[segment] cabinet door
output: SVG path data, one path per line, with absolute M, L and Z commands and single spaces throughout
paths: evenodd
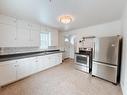
M 52 66 L 58 65 L 58 64 L 62 63 L 62 53 L 56 53 L 58 54 L 54 54 L 50 55 L 51 59 L 50 57 L 50 64 L 52 64 Z
M 29 72 L 28 68 L 29 70 L 29 65 L 28 60 L 24 59 L 21 59 L 16 62 L 18 63 L 17 70 L 17 80 L 25 77 L 28 76 Z
M 31 26 L 29 22 L 22 20 L 17 20 L 17 28 L 24 29 L 30 29 Z
M 16 41 L 16 27 L 10 25 L 0 24 L 0 47 L 12 47 L 16 46 L 15 39 Z
M 40 45 L 40 31 L 35 30 L 31 30 L 30 33 L 30 46 L 39 47 Z
M 56 64 L 58 64 L 62 63 L 62 53 L 58 53 L 57 55 L 56 62 L 57 60 Z
M 58 62 L 60 62 L 60 58 L 58 57 L 61 57 L 57 54 L 51 54 L 49 57 L 49 62 L 50 60 L 49 65 L 49 67 L 52 67 L 61 63 Z
M 51 31 L 51 46 L 58 46 L 58 31 Z
M 57 60 L 57 54 L 51 54 L 50 57 L 50 67 L 55 66 L 57 63 L 56 64 Z
M 29 61 L 27 61 L 29 66 L 28 71 L 29 76 L 30 75 L 36 73 L 37 64 L 36 60 L 37 62 L 37 58 L 35 57 L 30 58 L 26 59 Z
M 40 31 L 41 28 L 39 24 L 36 24 L 32 23 L 31 26 L 32 31 L 33 30 Z
M 30 46 L 30 30 L 28 29 L 23 29 L 19 28 L 18 30 L 17 28 L 17 36 L 16 41 L 17 43 L 17 47 L 25 47 Z
M 17 62 L 13 61 L 6 61 L 4 62 L 0 62 L 0 86 L 2 86 L 9 83 L 14 82 L 16 79 L 16 64 L 15 63 Z
M 17 70 L 17 79 L 20 79 L 30 75 L 36 72 L 36 57 L 34 57 L 30 58 L 20 59 L 16 62 L 18 63 Z
M 43 56 L 38 56 L 37 59 L 37 67 L 36 72 L 39 72 L 43 70 L 43 69 L 42 59 L 44 59 Z
M 0 24 L 4 24 L 9 25 L 16 26 L 16 19 L 12 17 L 1 15 L 0 16 Z
M 48 56 L 38 56 L 37 68 L 37 72 L 39 72 L 48 68 L 49 68 L 49 64 L 48 66 L 49 61 Z

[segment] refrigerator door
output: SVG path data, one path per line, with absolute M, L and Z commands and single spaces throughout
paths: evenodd
M 92 75 L 96 76 L 109 81 L 115 83 L 117 83 L 117 66 L 114 66 L 100 63 L 94 62 L 93 61 L 92 74 Z
M 117 65 L 118 64 L 117 60 L 118 62 L 118 57 L 119 43 L 119 37 L 115 36 L 111 37 L 109 37 L 97 38 L 95 39 L 94 54 L 93 59 L 94 61 L 103 62 L 108 64 Z

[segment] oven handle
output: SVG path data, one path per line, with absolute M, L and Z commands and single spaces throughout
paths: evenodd
M 85 57 L 89 57 L 89 55 L 84 55 L 76 54 L 76 56 L 79 55 L 77 56 Z

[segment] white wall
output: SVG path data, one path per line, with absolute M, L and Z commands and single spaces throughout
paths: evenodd
M 85 28 L 83 28 L 67 32 L 64 33 L 64 35 L 68 36 L 72 36 L 72 35 L 76 36 L 77 41 L 78 40 L 82 38 L 82 37 L 89 36 L 94 36 L 98 37 L 107 36 L 120 35 L 121 33 L 121 20 L 116 20 L 118 21 L 115 21 L 103 24 L 98 25 Z M 70 58 L 73 58 L 73 56 L 71 56 L 72 55 L 74 54 L 71 54 L 75 52 L 71 50 L 73 49 L 70 48 L 70 53 Z
M 103 24 L 98 25 L 85 28 L 82 28 L 80 29 L 67 32 L 65 32 L 66 35 L 70 35 L 85 36 L 93 36 L 93 35 L 98 37 L 102 36 L 106 36 L 117 35 L 121 34 L 121 22 L 122 21 L 118 20 L 116 21 L 115 21 Z
M 123 91 L 123 95 L 127 95 L 127 3 L 123 14 L 122 21 L 122 28 L 123 42 L 123 50 L 122 63 L 121 76 L 121 86 Z

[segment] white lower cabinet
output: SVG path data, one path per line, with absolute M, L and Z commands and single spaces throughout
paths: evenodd
M 56 64 L 57 57 L 56 59 L 56 54 L 51 54 L 53 55 L 49 55 L 49 67 L 55 66 Z
M 46 69 L 49 62 L 47 54 L 46 56 L 38 56 L 37 59 L 37 72 L 39 72 Z
M 57 54 L 57 62 L 55 63 L 59 64 L 62 63 L 62 53 L 58 53 L 60 54 Z
M 51 66 L 51 67 L 59 64 L 62 63 L 62 53 L 56 53 L 58 54 L 54 54 L 50 55 L 50 61 L 49 59 Z
M 62 53 L 56 53 L 58 54 L 53 54 L 42 56 L 38 56 L 37 59 L 38 60 L 37 63 L 37 72 L 39 72 L 46 69 L 50 68 L 61 63 L 62 63 Z
M 26 58 L 17 60 L 17 79 L 19 79 L 23 78 L 32 74 L 36 71 L 36 58 L 34 57 L 32 58 Z
M 7 61 L 3 62 L 0 62 L 0 86 L 13 82 L 16 80 L 16 61 Z
M 38 72 L 45 70 L 61 63 L 62 63 L 62 53 L 56 53 L 58 54 L 53 54 L 41 56 L 26 58 L 20 59 L 9 61 L 0 62 L 0 86 L 2 86 L 15 81 L 31 75 Z

